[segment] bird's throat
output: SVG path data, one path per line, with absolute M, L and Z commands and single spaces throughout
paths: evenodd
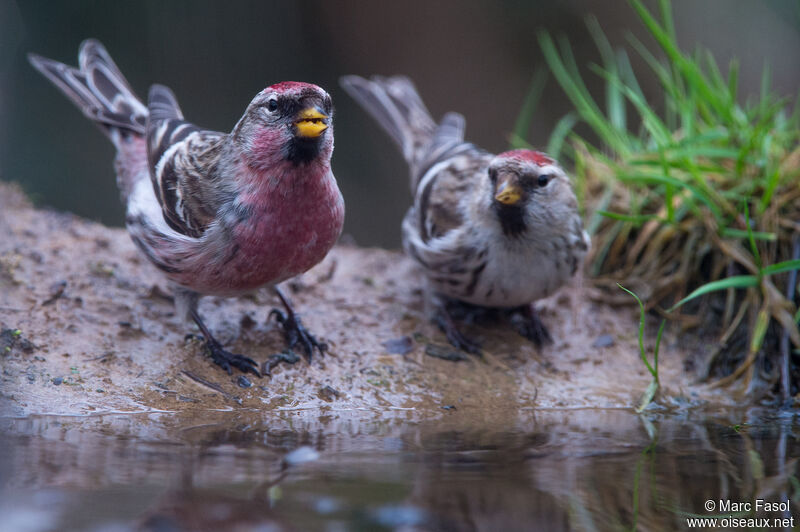
M 311 138 L 295 136 L 284 145 L 284 155 L 285 159 L 296 165 L 306 164 L 319 157 L 322 149 L 322 143 L 325 133 L 320 136 Z
M 501 225 L 504 234 L 508 237 L 517 237 L 524 233 L 527 228 L 524 216 L 524 209 L 519 205 L 506 205 L 499 202 L 495 202 L 494 207 L 497 217 Z

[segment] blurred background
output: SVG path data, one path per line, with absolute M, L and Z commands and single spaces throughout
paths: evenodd
M 336 148 L 332 163 L 347 205 L 345 232 L 363 246 L 400 247 L 399 223 L 410 202 L 406 165 L 390 140 L 340 89 L 336 80 L 343 74 L 405 74 L 412 78 L 435 118 L 452 109 L 466 115 L 468 139 L 492 151 L 504 150 L 537 68 L 545 68 L 535 33 L 540 28 L 568 37 L 581 68 L 600 60 L 584 22 L 588 15 L 596 16 L 614 46 L 624 46 L 629 32 L 655 47 L 627 2 L 502 0 L 390 1 L 152 1 L 122 2 L 88 1 L 0 0 L 0 180 L 19 182 L 38 205 L 69 211 L 111 225 L 122 225 L 123 215 L 113 176 L 113 149 L 96 128 L 26 62 L 29 50 L 75 66 L 79 43 L 86 37 L 100 38 L 140 96 L 154 81 L 173 88 L 188 119 L 207 128 L 229 131 L 254 95 L 267 85 L 287 79 L 317 83 L 332 94 L 336 110 Z M 704 0 L 700 2 L 676 1 L 673 6 L 677 36 L 684 50 L 707 47 L 724 67 L 734 55 L 740 59 L 740 95 L 757 94 L 764 63 L 771 66 L 774 92 L 794 98 L 800 86 L 800 4 L 795 0 Z M 556 121 L 571 108 L 551 77 L 536 112 L 528 139 L 535 145 L 544 146 Z M 643 77 L 639 80 L 654 107 L 659 108 L 657 80 Z M 590 74 L 591 86 L 602 102 L 602 80 Z

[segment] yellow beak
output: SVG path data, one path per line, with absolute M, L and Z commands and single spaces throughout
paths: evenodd
M 326 120 L 330 117 L 320 112 L 316 107 L 310 107 L 301 111 L 298 115 L 294 123 L 296 130 L 296 136 L 304 138 L 315 138 L 321 135 L 328 127 Z
M 499 202 L 506 205 L 514 205 L 522 198 L 522 191 L 518 185 L 511 183 L 511 178 L 506 176 L 499 184 L 494 198 Z

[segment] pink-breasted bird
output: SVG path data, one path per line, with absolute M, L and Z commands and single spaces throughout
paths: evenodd
M 537 315 L 531 303 L 552 294 L 576 274 L 591 242 L 584 229 L 569 178 L 555 160 L 538 151 L 514 150 L 494 155 L 464 141 L 465 121 L 461 114 L 447 113 L 438 125 L 434 122 L 411 81 L 402 76 L 365 78 L 345 75 L 340 84 L 388 133 L 399 146 L 409 166 L 413 202 L 402 223 L 403 246 L 406 253 L 423 268 L 436 306 L 435 319 L 453 346 L 478 354 L 481 347 L 458 329 L 455 317 L 459 302 L 478 307 L 514 309 L 519 332 L 538 345 L 552 339 Z
M 78 69 L 30 53 L 29 61 L 100 127 L 116 147 L 117 182 L 126 210 L 126 227 L 137 248 L 170 280 L 178 313 L 198 324 L 214 362 L 230 373 L 231 366 L 260 375 L 257 363 L 250 358 L 226 351 L 212 335 L 198 313 L 197 302 L 202 295 L 237 296 L 267 286 L 273 286 L 286 311 L 274 310 L 291 347 L 300 342 L 310 360 L 313 349 L 326 349 L 302 326 L 296 312 L 276 285 L 309 269 L 323 259 L 341 234 L 345 206 L 330 166 L 333 145 L 332 103 L 329 95 L 317 85 L 295 82 L 278 83 L 258 92 L 230 134 L 206 130 L 185 121 L 173 93 L 163 85 L 151 86 L 147 106 L 139 100 L 103 45 L 92 38 L 81 43 Z

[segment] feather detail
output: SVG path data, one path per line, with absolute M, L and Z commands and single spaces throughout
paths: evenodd
M 73 68 L 58 62 L 32 53 L 28 55 L 30 63 L 65 94 L 84 114 L 98 125 L 116 144 L 118 140 L 114 139 L 115 128 L 129 133 L 144 134 L 147 110 L 131 89 L 129 84 L 103 46 L 97 40 L 89 39 L 81 44 L 79 55 L 80 69 Z
M 184 120 L 183 115 L 173 94 L 166 86 L 153 85 L 150 90 L 148 102 L 149 113 L 146 130 L 148 157 L 153 187 L 163 211 L 164 218 L 171 228 L 182 234 L 198 238 L 213 221 L 220 206 L 230 197 L 220 193 L 219 165 L 228 135 L 202 129 Z

